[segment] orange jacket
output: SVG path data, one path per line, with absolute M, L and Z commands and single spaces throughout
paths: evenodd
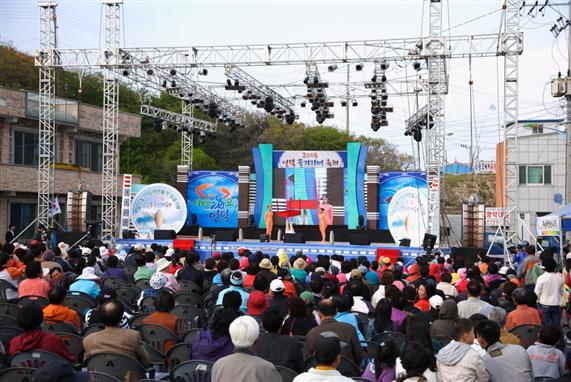
M 62 305 L 50 304 L 43 309 L 44 320 L 50 322 L 64 322 L 75 326 L 79 331 L 80 327 L 80 320 L 78 314 L 75 310 L 68 308 Z

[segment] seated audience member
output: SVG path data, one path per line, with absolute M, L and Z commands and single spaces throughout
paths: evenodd
M 43 309 L 44 321 L 49 322 L 63 322 L 72 325 L 76 330 L 80 331 L 80 320 L 77 312 L 63 305 L 64 300 L 66 296 L 66 292 L 64 288 L 61 287 L 57 287 L 49 291 L 48 296 L 49 304 Z
M 362 375 L 362 378 L 366 379 L 372 382 L 391 382 L 395 380 L 396 376 L 396 368 L 395 370 L 396 360 L 399 355 L 399 350 L 393 341 L 388 341 L 378 346 L 373 361 L 369 362 Z
M 503 344 L 499 342 L 500 336 L 500 327 L 494 322 L 489 320 L 485 320 L 478 323 L 476 327 L 476 335 L 479 345 L 487 351 L 483 358 L 485 367 L 491 381 L 513 381 L 530 382 L 534 381 L 531 363 L 528 355 L 525 349 L 521 346 L 508 344 Z
M 259 326 L 255 319 L 249 316 L 242 316 L 237 318 L 230 324 L 229 331 L 231 339 L 235 349 L 233 353 L 220 359 L 214 363 L 212 370 L 212 382 L 225 382 L 229 381 L 244 382 L 257 382 L 280 381 L 281 377 L 274 366 L 269 362 L 259 357 L 254 354 L 255 345 L 258 339 L 259 333 Z
M 0 252 L 0 280 L 4 280 L 14 287 L 14 290 L 10 289 L 6 289 L 6 297 L 8 301 L 12 301 L 18 299 L 18 283 L 21 277 L 25 272 L 26 266 L 20 261 L 16 255 L 12 256 L 4 252 Z
M 269 305 L 267 298 L 263 292 L 254 290 L 250 294 L 247 304 L 247 314 L 256 317 L 261 317 L 264 312 L 268 309 Z
M 192 339 L 192 348 L 191 359 L 203 360 L 213 362 L 232 353 L 234 349 L 229 333 L 230 324 L 239 316 L 237 310 L 229 307 L 225 307 L 215 312 L 213 318 L 209 323 L 207 329 L 200 330 L 198 334 Z
M 441 276 L 440 282 L 437 284 L 436 289 L 441 291 L 443 292 L 445 296 L 455 297 L 459 294 L 458 293 L 455 287 L 451 284 L 452 278 L 451 274 L 449 273 L 443 273 Z
M 51 352 L 59 355 L 68 361 L 73 363 L 75 359 L 74 355 L 69 351 L 65 343 L 58 335 L 50 333 L 43 332 L 41 328 L 43 320 L 43 313 L 41 308 L 35 303 L 28 303 L 22 307 L 18 314 L 17 320 L 19 327 L 23 329 L 24 333 L 15 337 L 10 340 L 8 354 L 11 357 L 19 353 L 34 350 L 41 350 Z
M 144 298 L 149 297 L 156 299 L 160 294 L 164 287 L 165 289 L 168 282 L 168 277 L 164 273 L 160 272 L 155 272 L 151 277 L 149 281 L 149 288 L 145 288 L 141 293 L 137 302 L 137 306 L 142 309 L 142 303 Z
M 368 301 L 363 298 L 362 293 L 362 287 L 360 282 L 350 281 L 346 287 L 349 293 L 353 296 L 354 302 L 353 306 L 350 308 L 351 312 L 356 312 L 368 315 L 372 314 L 374 310 L 373 306 Z
M 152 324 L 161 325 L 170 330 L 172 333 L 177 334 L 177 317 L 169 312 L 174 308 L 175 304 L 174 296 L 169 292 L 165 290 L 162 290 L 154 303 L 156 310 L 143 320 L 143 324 Z M 171 339 L 164 344 L 164 350 L 165 354 L 175 344 Z
M 54 360 L 44 363 L 42 366 L 35 370 L 33 381 L 36 382 L 52 382 L 56 381 L 67 382 L 91 382 L 91 374 L 88 372 L 76 372 L 73 368 L 72 364 L 63 360 Z
M 259 264 L 260 271 L 257 276 L 264 278 L 267 282 L 268 285 L 275 279 L 277 278 L 277 275 L 271 271 L 273 268 L 273 266 L 270 260 L 266 258 L 264 258 Z
M 172 263 L 165 258 L 160 258 L 155 264 L 155 268 L 157 273 L 161 273 L 167 277 L 167 282 L 165 288 L 169 289 L 175 294 L 180 291 L 180 286 L 177 281 L 173 274 L 169 273 L 169 268 Z
M 235 271 L 231 273 L 230 280 L 230 286 L 219 293 L 217 298 L 216 305 L 222 305 L 222 301 L 225 295 L 229 292 L 234 291 L 239 293 L 241 297 L 241 304 L 240 308 L 243 313 L 247 312 L 247 303 L 249 296 L 248 292 L 243 289 L 243 274 L 239 271 Z
M 407 319 L 406 332 L 406 344 L 415 343 L 419 344 L 426 349 L 429 355 L 429 367 L 425 369 L 423 374 L 425 379 L 430 382 L 436 382 L 438 381 L 436 373 L 436 360 L 435 355 L 439 349 L 438 342 L 432 340 L 429 333 L 429 325 L 424 318 L 417 316 L 413 316 Z M 405 375 L 407 370 L 402 363 L 402 359 L 399 357 L 396 362 L 396 371 L 397 377 Z
M 47 299 L 50 286 L 48 282 L 43 279 L 43 273 L 42 268 L 40 262 L 32 261 L 27 264 L 25 272 L 26 279 L 22 281 L 19 285 L 18 290 L 18 296 L 19 298 L 27 296 L 38 296 L 43 297 Z
M 119 259 L 115 256 L 109 256 L 107 259 L 107 270 L 102 273 L 102 280 L 105 280 L 107 278 L 114 278 L 121 279 L 127 281 L 127 276 L 124 270 L 118 267 Z
M 508 332 L 515 327 L 522 325 L 536 325 L 541 326 L 542 323 L 540 315 L 537 309 L 531 307 L 527 305 L 529 298 L 530 292 L 523 288 L 517 288 L 512 293 L 513 300 L 516 305 L 515 309 L 507 315 L 505 328 Z
M 386 331 L 396 331 L 396 327 L 391 319 L 392 309 L 391 301 L 385 298 L 379 301 L 375 309 L 373 318 L 369 321 L 369 325 L 368 329 L 367 338 L 372 338 L 376 335 L 382 333 Z
M 415 342 L 410 342 L 405 347 L 400 355 L 400 359 L 405 372 L 402 376 L 397 375 L 396 382 L 426 382 L 425 371 L 431 366 L 431 355 L 430 351 L 420 344 Z
M 318 313 L 320 318 L 321 324 L 315 327 L 309 331 L 306 337 L 306 346 L 308 355 L 313 354 L 315 342 L 319 335 L 324 332 L 334 332 L 341 341 L 347 345 L 342 348 L 342 354 L 352 360 L 357 364 L 360 364 L 362 357 L 362 352 L 360 343 L 358 339 L 356 330 L 352 325 L 345 323 L 336 321 L 335 318 L 337 311 L 335 304 L 331 299 L 324 299 L 318 305 Z
M 278 279 L 274 279 L 270 284 L 271 296 L 269 302 L 269 306 L 277 308 L 283 316 L 287 315 L 288 305 L 288 298 L 285 294 L 285 286 L 282 280 Z
M 490 309 L 487 315 L 488 319 L 489 319 L 495 322 L 499 325 L 501 331 L 500 340 L 501 344 L 506 344 L 521 345 L 519 338 L 515 335 L 505 330 L 506 318 L 506 312 L 502 307 L 495 306 Z
M 480 299 L 480 295 L 482 290 L 482 286 L 478 280 L 472 280 L 468 282 L 467 289 L 468 296 L 467 300 L 458 303 L 458 313 L 460 318 L 469 318 L 472 314 L 479 313 L 481 308 L 487 308 L 491 305 Z
M 432 296 L 429 291 L 429 285 L 426 283 L 422 283 L 418 286 L 417 295 L 417 300 L 413 307 L 415 307 L 424 312 L 429 312 L 430 310 L 430 304 L 429 300 Z
M 69 291 L 72 292 L 82 292 L 88 294 L 92 299 L 96 299 L 100 293 L 100 289 L 98 283 L 99 277 L 95 273 L 95 269 L 92 267 L 85 267 L 82 271 L 81 275 L 77 277 L 75 282 L 70 286 Z
M 534 378 L 557 378 L 561 376 L 565 373 L 565 356 L 562 351 L 557 348 L 562 336 L 561 331 L 557 326 L 549 324 L 541 327 L 539 334 L 539 341 L 529 347 L 527 350 L 531 362 Z
M 116 291 L 112 288 L 107 287 L 102 289 L 97 299 L 98 307 L 88 310 L 85 316 L 85 323 L 88 327 L 90 325 L 103 323 L 101 315 L 101 307 L 108 301 L 117 299 Z M 129 328 L 129 319 L 132 316 L 125 312 L 124 313 L 119 326 L 123 328 Z
M 176 276 L 177 281 L 192 281 L 201 288 L 203 287 L 204 279 L 204 273 L 195 267 L 198 265 L 200 259 L 198 254 L 194 252 L 191 252 L 185 255 L 185 267 L 177 271 Z
M 63 272 L 63 270 L 60 264 L 54 261 L 55 253 L 51 250 L 47 250 L 42 254 L 42 258 L 41 265 L 43 269 L 47 269 L 48 271 L 54 268 L 60 268 Z
M 135 260 L 138 267 L 136 272 L 134 273 L 133 278 L 135 282 L 144 279 L 149 280 L 154 273 L 156 272 L 156 268 L 152 267 L 148 265 L 148 260 L 153 264 L 155 256 L 153 252 L 145 254 L 135 254 Z
M 277 308 L 273 307 L 265 311 L 262 317 L 263 328 L 267 333 L 261 333 L 256 344 L 257 354 L 259 356 L 275 365 L 283 366 L 300 373 L 304 371 L 304 357 L 302 344 L 295 337 L 279 333 L 283 322 L 283 317 Z
M 565 371 L 566 373 L 561 376 L 561 377 L 549 380 L 551 382 L 571 382 L 571 351 L 568 351 L 566 355 L 565 366 Z
M 335 304 L 337 309 L 337 313 L 334 319 L 338 322 L 343 322 L 351 325 L 355 328 L 359 341 L 365 341 L 364 335 L 359 328 L 357 319 L 355 314 L 349 311 L 353 304 L 353 297 L 349 294 L 344 294 L 339 295 L 333 298 Z
M 280 330 L 281 334 L 286 334 L 292 336 L 306 336 L 309 331 L 317 325 L 313 317 L 312 311 L 306 304 L 302 298 L 298 297 L 290 297 L 288 300 L 288 316 L 284 322 Z
M 431 337 L 437 337 L 452 338 L 454 327 L 454 322 L 458 317 L 458 310 L 457 303 L 453 300 L 448 299 L 443 302 L 440 308 L 439 315 L 439 319 L 433 322 L 430 328 L 430 333 Z
M 307 372 L 300 374 L 294 378 L 293 382 L 313 382 L 317 381 L 330 382 L 352 382 L 351 378 L 344 377 L 338 370 L 336 370 L 341 360 L 341 342 L 339 338 L 334 336 L 326 336 L 318 335 L 315 344 L 315 355 L 316 366 L 311 368 Z
M 85 358 L 98 353 L 112 353 L 127 356 L 139 361 L 143 366 L 147 367 L 150 363 L 150 359 L 142 341 L 140 334 L 134 330 L 121 328 L 120 326 L 124 311 L 123 307 L 119 301 L 112 300 L 105 303 L 101 308 L 101 316 L 106 329 L 89 335 L 83 339 L 83 345 L 85 352 Z M 144 378 L 144 376 L 129 372 L 126 378 L 129 382 Z
M 476 351 L 471 348 L 475 338 L 473 323 L 468 319 L 460 318 L 454 321 L 453 330 L 452 341 L 438 352 L 437 357 L 437 374 L 439 382 L 456 382 L 473 381 L 484 382 L 488 381 L 488 376 L 481 357 Z

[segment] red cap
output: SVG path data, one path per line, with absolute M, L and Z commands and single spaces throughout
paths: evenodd
M 220 259 L 221 254 L 219 253 L 221 252 L 214 252 L 212 256 L 213 259 Z
M 32 240 L 31 242 L 31 246 L 33 247 L 38 245 L 39 243 L 39 241 L 37 240 Z
M 246 248 L 240 247 L 242 248 L 239 248 L 238 254 L 241 255 L 244 253 L 245 249 Z
M 260 316 L 269 308 L 269 304 L 264 293 L 258 290 L 251 292 L 247 302 L 247 313 L 254 316 Z

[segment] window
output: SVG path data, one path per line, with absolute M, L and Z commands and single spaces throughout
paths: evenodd
M 533 125 L 532 126 L 532 134 L 542 134 L 543 132 L 543 125 L 535 124 Z
M 100 172 L 102 171 L 102 144 L 89 141 L 75 140 L 74 143 L 74 163 L 81 167 L 88 168 L 93 171 Z
M 39 142 L 38 137 L 40 136 L 36 133 L 27 132 L 15 130 L 14 132 L 13 149 L 13 164 L 36 166 L 38 165 L 39 149 Z
M 24 229 L 33 221 L 36 216 L 36 209 L 37 204 L 33 203 L 10 203 L 9 212 L 9 224 L 11 223 L 16 225 L 16 234 L 18 234 Z M 35 225 L 32 225 L 21 237 L 25 239 L 29 239 L 33 236 Z
M 537 185 L 551 184 L 552 182 L 551 170 L 552 170 L 550 165 L 545 166 L 541 165 L 532 165 L 528 166 L 519 166 L 519 184 L 522 185 L 522 184 Z

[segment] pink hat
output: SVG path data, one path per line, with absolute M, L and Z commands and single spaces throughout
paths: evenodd
M 457 273 L 460 279 L 466 279 L 467 275 L 467 269 L 465 268 L 459 268 L 457 271 Z
M 249 261 L 248 257 L 244 257 L 246 256 L 240 258 L 239 263 L 240 270 L 244 271 L 249 265 Z

